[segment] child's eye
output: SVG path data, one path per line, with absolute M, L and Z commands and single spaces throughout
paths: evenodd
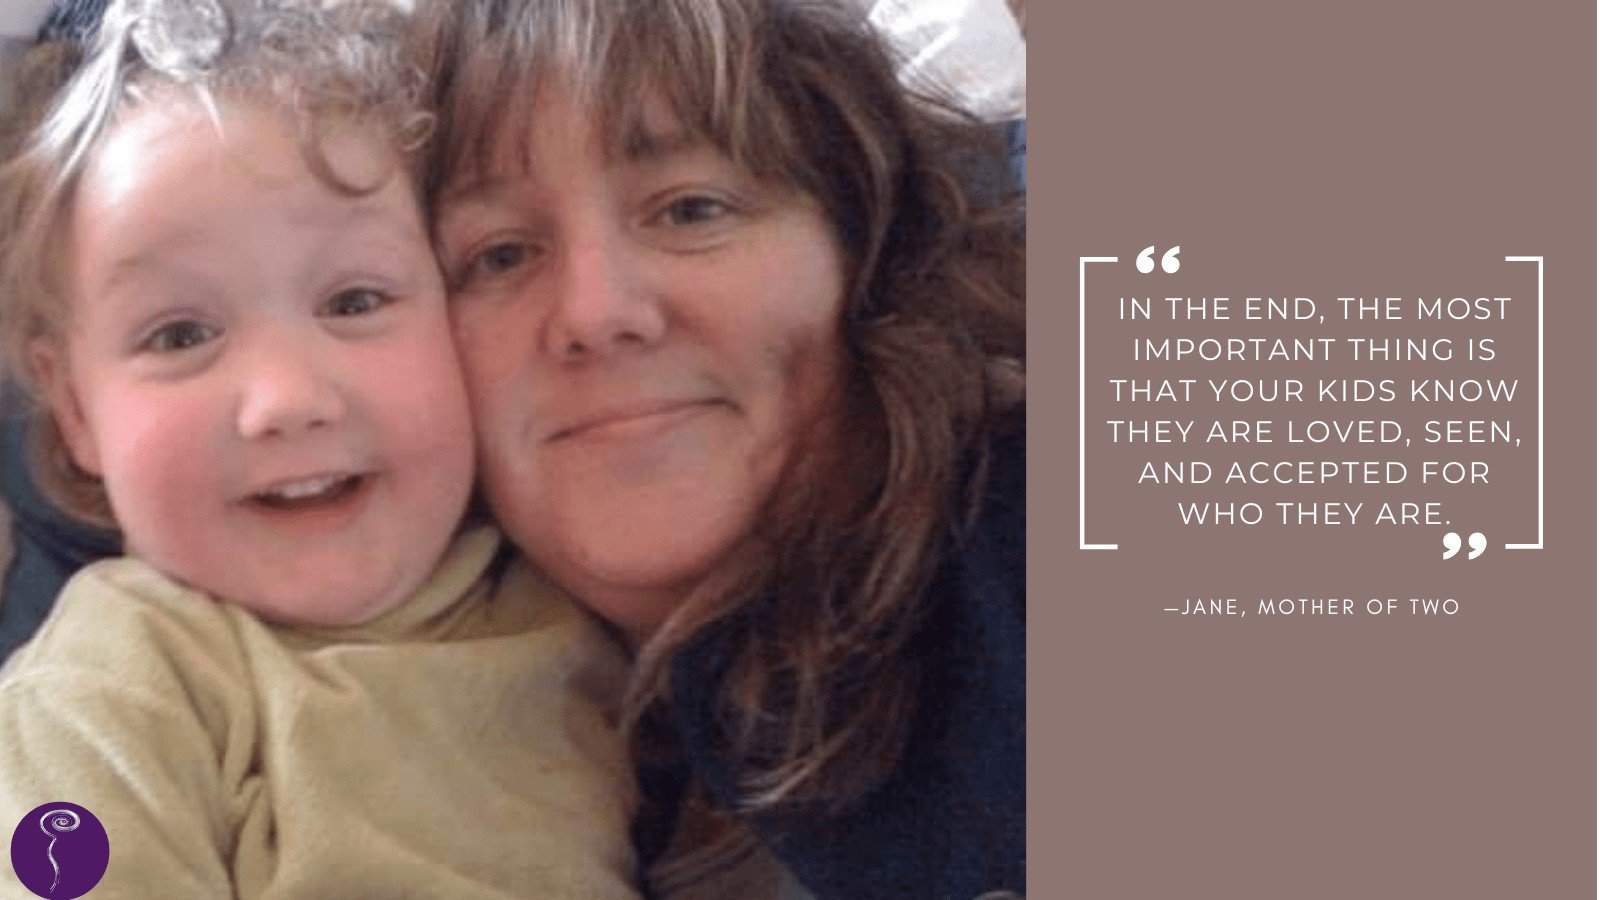
M 220 335 L 220 330 L 193 319 L 185 319 L 166 323 L 152 331 L 139 342 L 138 349 L 145 352 L 162 353 L 176 353 L 193 348 L 213 340 Z
M 389 303 L 391 298 L 379 291 L 369 288 L 352 288 L 338 293 L 327 301 L 322 311 L 323 315 L 331 317 L 350 317 L 366 315 L 376 311 Z

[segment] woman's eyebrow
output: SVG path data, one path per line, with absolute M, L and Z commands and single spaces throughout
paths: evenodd
M 656 165 L 704 150 L 711 145 L 704 136 L 685 128 L 675 127 L 667 131 L 636 125 L 627 129 L 621 144 L 621 165 Z M 524 180 L 522 175 L 492 174 L 486 173 L 454 183 L 448 183 L 438 192 L 434 205 L 436 218 L 440 221 L 448 220 L 466 208 L 493 204 L 494 199 Z
M 707 143 L 702 136 L 680 127 L 669 131 L 652 130 L 642 125 L 637 125 L 628 129 L 622 144 L 623 157 L 626 162 L 632 164 L 653 164 L 694 151 Z
M 441 217 L 464 205 L 485 204 L 489 202 L 490 198 L 507 189 L 519 179 L 511 177 L 482 177 L 447 186 L 439 192 L 434 204 Z

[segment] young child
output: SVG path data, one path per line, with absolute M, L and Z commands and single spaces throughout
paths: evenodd
M 413 183 L 414 153 L 425 133 L 419 69 L 406 59 L 400 14 L 356 0 L 113 0 L 94 50 L 0 179 L 4 275 L 0 312 L 14 367 L 46 413 L 36 475 L 69 510 L 119 527 L 128 556 L 92 565 L 70 581 L 48 622 L 0 673 L 0 825 L 9 828 L 39 805 L 63 800 L 89 809 L 106 828 L 111 860 L 95 898 L 632 898 L 632 771 L 613 714 L 627 671 L 620 649 L 567 599 L 504 554 L 492 528 L 459 528 L 472 480 L 471 428 L 441 286 Z M 0 880 L 0 896 L 19 896 L 16 881 Z

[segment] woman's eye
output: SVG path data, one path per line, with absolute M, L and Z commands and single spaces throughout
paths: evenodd
M 674 226 L 690 226 L 714 221 L 732 212 L 728 204 L 714 197 L 702 195 L 692 195 L 679 198 L 668 204 L 661 214 L 663 221 Z
M 175 353 L 193 348 L 215 339 L 221 333 L 218 329 L 195 320 L 177 320 L 160 326 L 151 332 L 139 342 L 138 349 L 145 352 L 162 353 Z
M 512 242 L 503 242 L 492 245 L 479 253 L 472 261 L 472 267 L 477 273 L 490 276 L 498 275 L 516 268 L 526 262 L 530 252 L 526 244 Z
M 381 292 L 370 288 L 356 288 L 342 291 L 328 300 L 324 307 L 323 314 L 330 317 L 350 317 L 366 315 L 376 311 L 389 303 L 391 298 Z
M 469 287 L 481 281 L 492 282 L 527 265 L 535 253 L 531 244 L 520 241 L 503 240 L 488 245 L 469 256 L 453 278 L 453 289 Z

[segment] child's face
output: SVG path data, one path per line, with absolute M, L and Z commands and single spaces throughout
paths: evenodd
M 380 189 L 358 197 L 341 195 L 309 170 L 288 120 L 249 105 L 224 107 L 222 132 L 186 102 L 137 109 L 117 125 L 86 168 L 73 209 L 65 272 L 73 300 L 64 347 L 35 353 L 47 394 L 77 464 L 102 477 L 129 550 L 178 579 L 276 621 L 336 625 L 365 621 L 404 600 L 432 570 L 456 527 L 471 485 L 472 449 L 466 400 L 447 320 L 443 287 L 413 193 L 387 144 L 351 127 L 331 141 L 327 151 L 337 173 L 363 185 L 387 176 Z

